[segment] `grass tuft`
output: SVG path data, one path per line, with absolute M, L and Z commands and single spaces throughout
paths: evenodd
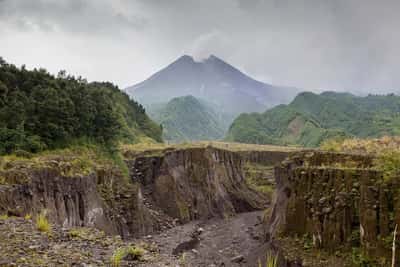
M 277 267 L 278 259 L 277 255 L 272 255 L 271 253 L 267 253 L 265 266 L 263 266 L 261 260 L 258 261 L 258 267 Z
M 51 229 L 51 225 L 48 220 L 46 216 L 46 211 L 43 211 L 37 216 L 36 221 L 36 226 L 38 230 L 42 232 L 49 233 Z
M 126 257 L 130 256 L 132 260 L 141 260 L 143 256 L 145 251 L 141 248 L 134 246 L 130 246 L 126 247 L 121 247 L 114 251 L 114 252 L 111 258 L 111 264 L 113 267 L 117 267 L 121 266 L 121 261 Z

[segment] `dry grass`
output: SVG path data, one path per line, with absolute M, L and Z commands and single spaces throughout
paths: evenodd
M 23 183 L 28 181 L 9 181 L 4 178 L 6 173 L 15 170 L 21 173 L 25 170 L 40 169 L 49 168 L 58 170 L 60 174 L 66 177 L 86 176 L 95 171 L 96 169 L 108 167 L 116 163 L 109 158 L 98 148 L 94 147 L 77 146 L 72 148 L 47 151 L 35 154 L 28 158 L 15 155 L 9 155 L 0 157 L 0 183 Z
M 303 149 L 301 147 L 293 146 L 282 146 L 268 145 L 248 144 L 232 142 L 222 142 L 214 141 L 212 142 L 208 142 L 208 144 L 214 147 L 234 151 L 283 151 L 285 152 L 298 151 Z
M 329 140 L 323 144 L 322 144 L 321 148 L 325 150 L 340 152 L 360 153 L 365 154 L 371 154 L 375 156 L 374 164 L 374 168 L 382 171 L 384 175 L 385 180 L 389 180 L 396 177 L 396 178 L 400 177 L 400 137 L 390 136 L 385 136 L 385 137 L 373 139 L 359 139 L 357 138 L 341 140 Z
M 36 221 L 36 226 L 38 230 L 42 232 L 49 233 L 51 229 L 51 225 L 48 220 L 46 216 L 46 211 L 43 211 L 37 216 Z
M 277 255 L 272 255 L 271 253 L 267 253 L 266 260 L 266 262 L 264 266 L 261 262 L 261 260 L 258 261 L 258 267 L 277 267 L 278 259 Z
M 392 136 L 385 136 L 381 138 L 370 139 L 366 139 L 354 138 L 342 140 L 328 140 L 321 145 L 321 148 L 324 150 L 341 152 L 364 153 L 379 154 L 379 153 L 391 150 L 400 150 L 400 137 Z
M 121 263 L 124 258 L 128 256 L 131 256 L 133 260 L 141 260 L 145 252 L 142 248 L 134 246 L 129 246 L 127 247 L 121 247 L 115 250 L 111 258 L 111 266 L 116 267 L 117 267 L 121 266 Z
M 124 155 L 129 154 L 148 152 L 149 153 L 153 152 L 156 153 L 169 149 L 173 150 L 177 149 L 194 148 L 204 148 L 209 146 L 221 149 L 232 151 L 282 151 L 287 152 L 303 150 L 301 147 L 289 146 L 260 145 L 252 144 L 247 144 L 230 142 L 208 141 L 198 141 L 200 142 L 195 142 L 175 144 L 167 144 L 150 142 L 146 143 L 142 143 L 130 145 L 121 145 L 121 150 Z

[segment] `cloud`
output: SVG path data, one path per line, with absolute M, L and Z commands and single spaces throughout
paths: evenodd
M 225 50 L 230 51 L 232 49 L 228 49 L 230 44 L 229 38 L 219 31 L 217 30 L 213 30 L 205 34 L 200 35 L 199 37 L 194 40 L 187 53 L 193 56 L 197 60 L 202 60 L 209 57 L 211 54 L 223 56 Z
M 400 76 L 396 74 L 400 68 L 400 37 L 397 33 L 400 26 L 400 1 L 396 0 L 242 0 L 70 0 L 0 0 L 0 31 L 2 38 L 0 49 L 2 56 L 13 62 L 30 66 L 43 66 L 56 73 L 60 67 L 87 77 L 91 80 L 110 80 L 124 86 L 140 82 L 184 53 L 189 53 L 200 59 L 214 53 L 250 75 L 266 82 L 299 87 L 309 90 L 349 90 L 357 92 L 387 92 L 400 89 Z
M 134 13 L 127 12 L 114 3 L 119 1 L 91 0 L 37 0 L 33 1 L 17 0 L 3 0 L 0 3 L 0 20 L 6 23 L 17 30 L 62 31 L 74 33 L 81 33 L 90 35 L 99 34 L 120 34 L 124 31 L 128 30 L 141 30 L 145 27 L 147 23 L 146 19 Z

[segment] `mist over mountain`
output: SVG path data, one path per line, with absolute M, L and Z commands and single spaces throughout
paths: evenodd
M 190 56 L 184 55 L 143 82 L 127 88 L 126 92 L 137 101 L 147 106 L 157 103 L 164 103 L 176 97 L 191 95 L 199 99 L 203 99 L 214 104 L 223 112 L 234 116 L 244 112 L 260 112 L 275 105 L 290 102 L 295 95 L 298 89 L 271 85 L 257 81 L 248 76 L 219 58 L 213 55 L 201 61 L 196 61 Z

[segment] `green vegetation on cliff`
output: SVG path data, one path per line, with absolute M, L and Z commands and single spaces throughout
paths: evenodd
M 21 150 L 32 152 L 37 152 L 45 150 L 69 146 L 71 142 L 79 139 L 107 145 L 116 141 L 127 142 L 137 142 L 145 136 L 161 142 L 161 128 L 149 119 L 143 107 L 132 100 L 116 86 L 110 83 L 88 82 L 84 79 L 66 75 L 63 70 L 55 77 L 43 69 L 29 71 L 23 66 L 19 68 L 0 59 L 0 154 L 6 154 Z
M 345 93 L 326 92 L 318 95 L 310 92 L 300 93 L 289 105 L 281 105 L 262 113 L 242 114 L 232 124 L 227 135 L 228 140 L 247 143 L 289 145 L 299 145 L 312 147 L 320 145 L 324 141 L 334 137 L 339 138 L 354 136 L 359 137 L 377 137 L 385 135 L 400 135 L 400 97 L 393 95 L 382 96 L 376 95 L 370 95 L 366 97 L 360 97 Z
M 176 142 L 222 139 L 224 136 L 228 127 L 227 122 L 222 115 L 215 111 L 215 109 L 208 104 L 192 96 L 186 96 L 173 99 L 166 104 L 158 107 L 153 107 L 150 114 L 153 119 L 162 125 L 163 129 L 163 136 L 165 140 Z
M 340 140 L 334 139 L 325 141 L 321 146 L 322 149 L 330 151 L 353 153 L 370 154 L 375 156 L 373 167 L 383 172 L 384 178 L 388 181 L 394 178 L 398 179 L 400 176 L 400 137 L 395 137 L 385 136 L 377 139 L 362 139 L 356 138 Z

